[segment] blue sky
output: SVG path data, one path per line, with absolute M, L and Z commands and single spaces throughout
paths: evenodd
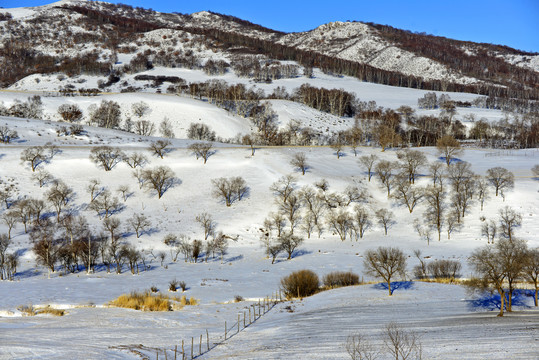
M 403 29 L 463 40 L 500 44 L 526 51 L 539 52 L 539 0 L 453 0 L 449 1 L 429 0 L 299 0 L 275 0 L 269 1 L 243 0 L 124 0 L 111 2 L 120 2 L 164 12 L 174 12 L 189 13 L 207 10 L 235 16 L 270 28 L 287 32 L 304 31 L 312 29 L 324 23 L 338 20 L 342 21 L 353 20 L 386 24 Z M 45 0 L 0 0 L 0 7 L 36 6 L 54 2 Z

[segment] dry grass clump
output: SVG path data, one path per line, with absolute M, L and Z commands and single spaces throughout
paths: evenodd
M 299 270 L 281 279 L 281 285 L 287 298 L 301 297 L 305 297 L 310 296 L 316 293 L 319 289 L 319 279 L 316 273 L 310 270 Z
M 24 316 L 35 316 L 37 313 L 34 307 L 30 304 L 31 305 L 22 305 L 17 308 L 22 314 Z
M 350 271 L 346 272 L 342 272 L 336 271 L 325 275 L 323 279 L 323 283 L 326 288 L 334 288 L 348 286 L 359 285 L 360 283 L 358 275 Z
M 62 309 L 57 309 L 50 307 L 50 305 L 43 308 L 37 310 L 37 314 L 46 314 L 56 316 L 64 316 L 66 312 Z
M 143 292 L 133 292 L 129 294 L 124 294 L 109 303 L 110 306 L 113 306 L 138 310 L 145 311 L 171 311 L 180 309 L 187 305 L 197 305 L 199 301 L 194 298 L 189 299 L 185 295 L 180 298 L 161 294 L 152 294 L 150 290 Z
M 464 285 L 466 281 L 461 279 L 455 278 L 442 278 L 436 277 L 438 278 L 425 278 L 417 279 L 417 281 L 419 281 L 433 283 L 449 284 Z

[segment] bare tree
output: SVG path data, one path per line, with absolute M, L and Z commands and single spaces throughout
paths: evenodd
M 397 222 L 393 219 L 395 218 L 394 213 L 384 208 L 381 208 L 375 212 L 375 215 L 377 219 L 379 224 L 381 224 L 384 228 L 385 235 L 387 235 L 388 229 Z
M 342 241 L 346 240 L 346 236 L 350 233 L 354 225 L 353 220 L 349 213 L 345 209 L 341 209 L 337 211 L 330 211 L 327 217 L 327 221 L 329 228 L 334 230 L 339 236 Z
M 204 231 L 204 240 L 207 240 L 209 236 L 210 236 L 214 235 L 216 224 L 211 215 L 206 212 L 203 212 L 195 217 L 195 221 L 201 225 Z
M 376 165 L 375 170 L 382 183 L 386 187 L 387 191 L 387 196 L 390 197 L 390 193 L 393 183 L 394 183 L 393 178 L 394 174 L 393 173 L 397 166 L 397 164 L 386 160 L 381 160 Z
M 212 149 L 213 145 L 212 143 L 207 142 L 205 143 L 194 143 L 190 145 L 189 145 L 188 149 L 192 151 L 195 155 L 196 159 L 201 158 L 204 160 L 204 164 L 206 164 L 208 158 L 214 154 L 215 150 Z
M 281 213 L 285 216 L 288 221 L 290 225 L 290 233 L 293 234 L 296 227 L 301 220 L 300 211 L 301 206 L 301 202 L 299 198 L 294 194 L 290 194 L 292 195 L 288 196 L 286 201 L 279 204 L 279 209 Z
M 433 227 L 437 229 L 438 233 L 438 240 L 441 241 L 441 233 L 444 222 L 444 215 L 446 207 L 444 202 L 445 194 L 440 186 L 428 186 L 425 190 L 425 199 L 427 203 L 427 210 L 425 218 Z
M 135 134 L 143 136 L 151 136 L 154 134 L 155 130 L 155 124 L 152 122 L 148 120 L 137 120 L 131 125 L 133 125 L 132 130 Z
M 117 190 L 122 196 L 124 202 L 126 202 L 128 197 L 130 196 L 130 190 L 128 185 L 120 185 L 117 189 Z
M 509 239 L 510 241 L 513 240 L 515 228 L 520 227 L 522 223 L 522 216 L 518 212 L 507 206 L 502 209 L 499 212 L 500 217 L 499 222 L 499 228 L 501 237 Z
M 386 330 L 386 337 L 384 342 L 392 357 L 397 360 L 402 359 L 402 360 L 409 359 L 422 359 L 422 346 L 418 335 L 414 332 L 410 330 L 406 330 L 397 324 L 392 322 L 387 325 Z
M 446 135 L 441 138 L 437 140 L 436 146 L 439 152 L 445 159 L 447 166 L 449 166 L 452 160 L 462 153 L 461 145 L 455 138 L 450 135 Z
M 484 202 L 489 198 L 488 184 L 486 179 L 483 177 L 479 177 L 476 182 L 477 188 L 477 196 L 481 206 L 481 211 L 483 211 Z
M 146 163 L 147 165 L 148 161 L 147 157 L 143 154 L 136 152 L 130 154 L 123 157 L 123 161 L 129 166 L 134 169 L 138 167 L 143 167 Z
M 503 238 L 497 242 L 495 246 L 486 246 L 475 250 L 470 257 L 469 262 L 479 278 L 473 278 L 468 282 L 469 289 L 482 291 L 489 290 L 498 292 L 500 296 L 500 312 L 497 316 L 503 316 L 504 314 L 506 295 L 508 295 L 511 300 L 514 282 L 521 272 L 525 261 L 526 245 L 524 241 L 515 239 L 511 240 Z M 510 299 L 507 304 L 508 311 L 510 311 L 511 305 Z M 506 283 L 509 284 L 508 294 L 505 289 Z
M 101 183 L 99 179 L 93 178 L 95 179 L 90 179 L 89 183 L 86 188 L 87 191 L 90 195 L 90 200 L 91 202 L 95 200 L 95 199 L 101 192 L 105 190 L 105 188 L 101 187 Z
M 47 171 L 42 169 L 38 169 L 37 171 L 32 174 L 32 179 L 38 182 L 40 188 L 41 188 L 53 180 L 53 176 L 48 172 Z
M 399 202 L 407 207 L 411 214 L 416 205 L 420 202 L 424 195 L 424 189 L 411 184 L 407 177 L 403 176 L 397 176 L 395 180 L 396 180 L 396 186 L 394 191 L 392 197 L 398 200 Z
M 104 219 L 102 224 L 104 229 L 110 233 L 111 244 L 112 243 L 116 241 L 116 233 L 119 228 L 121 223 L 119 219 L 114 217 L 109 217 Z
M 226 206 L 230 206 L 234 201 L 242 199 L 248 191 L 248 187 L 244 179 L 240 177 L 235 177 L 231 178 L 224 178 L 212 179 L 212 183 L 214 187 L 213 193 L 214 197 L 219 198 L 224 198 Z
M 285 175 L 275 182 L 270 186 L 270 190 L 278 197 L 278 203 L 282 203 L 286 202 L 287 198 L 294 192 L 296 188 L 295 177 L 291 175 Z
M 487 237 L 487 243 L 490 244 L 490 243 L 494 244 L 494 240 L 497 234 L 497 226 L 495 221 L 491 220 L 487 221 L 485 219 L 485 221 L 482 225 L 482 235 Z
M 17 139 L 18 137 L 18 133 L 14 130 L 13 130 L 6 126 L 0 126 L 0 143 L 10 143 L 13 139 Z
M 162 136 L 162 137 L 169 138 L 174 138 L 175 136 L 172 125 L 170 121 L 166 116 L 162 121 L 159 126 L 159 130 Z
M 175 184 L 177 180 L 171 168 L 167 166 L 159 166 L 152 169 L 147 169 L 142 171 L 142 179 L 144 180 L 144 184 L 147 188 L 152 189 L 156 191 L 159 199 L 163 196 L 165 192 Z
M 447 175 L 448 178 L 451 183 L 455 193 L 460 193 L 461 189 L 463 183 L 473 177 L 474 174 L 471 170 L 471 165 L 467 162 L 462 161 L 456 163 L 452 166 L 448 168 Z
M 33 172 L 35 172 L 36 168 L 44 162 L 48 161 L 48 157 L 45 153 L 45 148 L 41 146 L 34 146 L 26 148 L 22 152 L 20 158 L 23 163 L 28 162 Z
M 218 252 L 220 256 L 221 262 L 222 264 L 224 255 L 226 255 L 228 248 L 228 237 L 224 234 L 222 232 L 218 232 L 214 238 L 212 242 L 213 244 L 213 248 Z
M 302 172 L 302 175 L 305 175 L 305 173 L 308 168 L 306 157 L 305 153 L 301 152 L 302 153 L 297 153 L 295 154 L 290 162 L 291 165 L 298 169 Z
M 534 175 L 534 176 L 539 177 L 539 164 L 537 164 L 533 166 L 531 170 Z
M 158 140 L 156 141 L 151 143 L 149 147 L 150 152 L 151 151 L 162 159 L 163 159 L 165 155 L 171 151 L 170 145 L 171 147 L 172 143 L 168 140 Z
M 443 164 L 439 162 L 434 162 L 429 165 L 429 171 L 431 178 L 432 176 L 433 184 L 434 186 L 439 185 L 437 186 L 443 187 L 443 182 L 445 174 L 443 168 Z
M 133 103 L 132 106 L 131 106 L 133 114 L 139 118 L 142 118 L 145 114 L 149 112 L 150 109 L 147 103 L 140 101 L 141 102 Z
M 143 214 L 134 214 L 128 221 L 128 223 L 135 232 L 137 238 L 139 238 L 146 229 L 151 226 L 151 223 L 149 219 Z
M 89 121 L 90 123 L 100 127 L 111 128 L 119 128 L 120 123 L 121 119 L 121 111 L 120 106 L 116 101 L 110 101 L 103 100 L 99 106 L 94 106 L 89 108 Z
M 100 146 L 92 149 L 90 153 L 90 160 L 96 164 L 101 167 L 106 171 L 112 170 L 116 165 L 122 161 L 125 157 L 124 153 L 117 147 L 114 148 L 109 146 Z
M 368 175 L 368 181 L 370 182 L 373 173 L 372 171 L 374 167 L 374 164 L 378 161 L 378 157 L 376 155 L 372 154 L 368 156 L 366 155 L 362 156 L 359 158 L 359 162 L 366 168 Z
M 504 168 L 500 167 L 495 167 L 487 170 L 487 175 L 486 177 L 489 183 L 494 186 L 495 190 L 495 196 L 498 196 L 498 192 L 513 188 L 514 184 L 514 177 L 513 173 Z
M 391 282 L 394 277 L 398 276 L 405 277 L 406 265 L 406 257 L 401 249 L 390 247 L 379 247 L 375 250 L 369 250 L 365 253 L 364 266 L 367 274 L 383 279 L 387 284 L 390 297 L 392 294 Z
M 282 232 L 280 238 L 279 236 L 278 241 L 284 251 L 288 254 L 288 258 L 286 259 L 290 260 L 295 250 L 302 244 L 304 240 L 300 237 L 292 234 L 293 233 L 287 232 Z
M 348 335 L 345 345 L 346 350 L 352 360 L 374 360 L 378 359 L 381 354 L 377 348 L 369 342 L 363 335 L 360 334 Z
M 72 198 L 74 193 L 73 189 L 67 186 L 64 182 L 60 181 L 56 181 L 49 191 L 47 191 L 45 195 L 48 202 L 55 208 L 57 215 L 57 222 L 60 222 L 60 217 L 62 209 L 65 207 Z
M 534 249 L 529 249 L 526 255 L 526 258 L 524 262 L 523 270 L 523 274 L 529 281 L 533 283 L 535 291 L 534 299 L 534 303 L 537 308 L 538 304 L 539 282 L 539 247 Z
M 99 193 L 99 194 L 89 205 L 90 209 L 95 211 L 99 217 L 107 218 L 111 215 L 121 210 L 122 208 L 119 201 L 117 197 L 113 197 L 111 191 L 106 189 Z
M 338 160 L 343 154 L 343 150 L 344 146 L 340 141 L 337 141 L 337 142 L 331 145 L 332 150 L 334 150 L 336 155 L 337 155 Z
M 58 113 L 64 121 L 71 122 L 79 122 L 82 118 L 83 117 L 83 113 L 79 106 L 75 104 L 63 104 L 59 106 L 57 111 Z
M 369 213 L 363 206 L 356 205 L 354 209 L 353 220 L 355 221 L 354 225 L 354 229 L 361 239 L 363 237 L 365 233 L 372 225 Z M 356 239 L 357 241 L 357 234 Z
M 8 228 L 8 232 L 7 235 L 9 241 L 11 238 L 11 232 L 13 228 L 15 228 L 19 220 L 19 217 L 16 211 L 12 210 L 11 211 L 7 211 L 2 214 L 2 219 Z
M 421 151 L 417 150 L 402 150 L 397 153 L 397 158 L 402 161 L 401 165 L 403 169 L 408 175 L 408 179 L 410 183 L 414 183 L 418 173 L 419 169 L 426 165 L 427 159 L 425 155 Z

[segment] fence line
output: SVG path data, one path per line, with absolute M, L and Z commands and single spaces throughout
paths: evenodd
M 224 326 L 224 333 L 211 341 L 208 329 L 205 329 L 205 334 L 200 334 L 195 343 L 195 337 L 191 337 L 191 345 L 186 345 L 184 339 L 181 340 L 181 350 L 178 345 L 168 348 L 161 348 L 153 349 L 156 360 L 162 359 L 187 360 L 194 359 L 207 353 L 231 338 L 235 336 L 253 324 L 272 309 L 279 303 L 285 301 L 282 296 L 280 289 L 271 295 L 271 297 L 267 296 L 248 306 L 248 312 L 245 310 L 237 314 L 237 318 L 231 326 L 225 319 Z M 152 353 L 144 357 L 148 359 L 152 358 Z

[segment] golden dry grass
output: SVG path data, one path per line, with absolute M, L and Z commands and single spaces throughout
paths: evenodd
M 123 294 L 116 299 L 109 302 L 110 306 L 133 309 L 143 311 L 167 311 L 178 310 L 187 305 L 197 305 L 198 301 L 193 298 L 189 299 L 185 295 L 180 298 L 162 294 L 153 294 L 149 291 L 143 292 L 133 292 L 129 294 Z
M 427 278 L 423 279 L 418 279 L 414 281 L 417 281 L 433 283 L 450 284 L 461 285 L 465 283 L 465 280 L 452 278 Z
M 37 313 L 35 309 L 32 305 L 22 305 L 18 307 L 18 309 L 22 314 L 24 316 L 35 316 Z
M 56 316 L 64 316 L 66 312 L 62 309 L 58 309 L 52 308 L 50 306 L 46 306 L 48 307 L 42 308 L 37 310 L 37 314 L 46 314 Z

